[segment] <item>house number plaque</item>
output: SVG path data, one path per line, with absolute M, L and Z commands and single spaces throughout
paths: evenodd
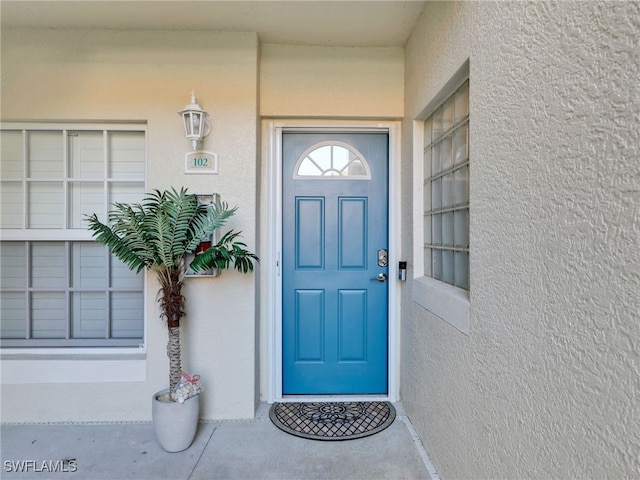
M 196 151 L 185 154 L 185 174 L 218 174 L 218 157 L 215 153 L 204 151 Z

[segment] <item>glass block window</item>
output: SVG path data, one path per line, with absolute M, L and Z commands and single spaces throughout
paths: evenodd
M 146 133 L 137 126 L 119 129 L 72 128 L 31 128 L 26 124 L 19 128 L 6 128 L 0 132 L 0 199 L 2 207 L 0 214 L 0 230 L 3 240 L 0 244 L 0 313 L 2 320 L 0 331 L 2 346 L 138 346 L 143 340 L 143 276 L 132 273 L 103 246 L 95 243 L 86 228 L 85 215 L 95 213 L 104 221 L 113 202 L 139 202 L 145 194 Z
M 469 291 L 469 150 L 468 146 L 469 126 L 469 81 L 467 80 L 450 96 L 444 101 L 424 123 L 424 150 L 423 154 L 424 188 L 424 269 L 425 275 Z
M 309 149 L 300 157 L 294 170 L 294 178 L 312 178 L 335 179 L 345 178 L 352 179 L 371 179 L 368 163 L 361 153 L 349 145 L 338 142 L 331 143 L 322 143 L 315 145 Z

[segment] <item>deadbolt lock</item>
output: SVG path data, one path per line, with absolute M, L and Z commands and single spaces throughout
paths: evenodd
M 389 266 L 388 265 L 388 251 L 385 249 L 379 249 L 377 252 L 377 258 L 378 266 L 383 267 Z

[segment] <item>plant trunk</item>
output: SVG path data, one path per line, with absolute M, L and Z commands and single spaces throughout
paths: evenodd
M 162 294 L 161 303 L 163 314 L 167 321 L 168 332 L 169 336 L 167 348 L 167 354 L 169 358 L 169 384 L 170 392 L 175 391 L 175 388 L 181 377 L 181 359 L 180 336 L 180 320 L 184 314 L 184 298 L 181 293 L 182 283 L 179 279 L 180 273 L 180 269 L 174 269 L 168 272 L 170 277 L 170 283 L 166 284 L 162 287 Z
M 175 391 L 176 386 L 180 380 L 181 376 L 181 361 L 180 336 L 179 327 L 169 327 L 169 339 L 167 349 L 167 354 L 169 358 L 170 381 L 169 383 L 171 392 Z

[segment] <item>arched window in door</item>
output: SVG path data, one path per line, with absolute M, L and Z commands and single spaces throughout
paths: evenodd
M 310 178 L 329 179 L 346 179 L 355 180 L 359 179 L 366 180 L 371 179 L 370 170 L 367 162 L 363 155 L 352 146 L 341 142 L 322 142 L 311 147 L 300 156 L 294 169 L 294 179 L 306 179 Z

